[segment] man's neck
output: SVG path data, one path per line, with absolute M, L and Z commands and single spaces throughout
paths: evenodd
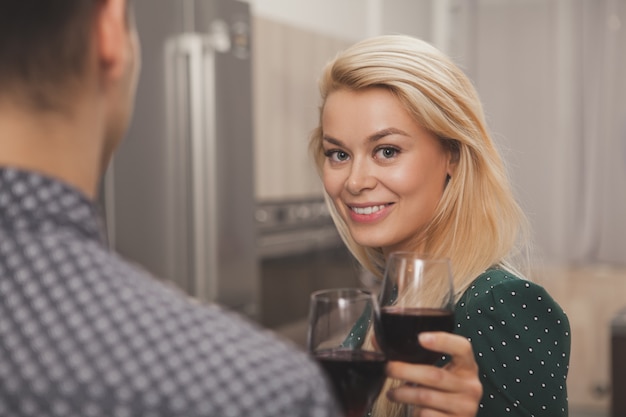
M 0 100 L 0 165 L 9 166 L 36 171 L 62 180 L 76 187 L 92 199 L 96 196 L 98 182 L 101 172 L 102 122 L 98 119 L 97 102 L 86 106 L 76 102 L 74 107 L 76 111 L 57 112 L 51 111 L 41 112 L 17 105 L 9 100 Z

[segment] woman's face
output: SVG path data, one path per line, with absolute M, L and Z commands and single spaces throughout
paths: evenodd
M 343 89 L 332 92 L 327 98 L 322 114 L 323 147 L 326 156 L 323 167 L 323 183 L 338 212 L 346 223 L 353 238 L 358 244 L 368 247 L 381 247 L 385 253 L 397 250 L 419 250 L 409 245 L 431 219 L 445 187 L 446 175 L 451 173 L 450 153 L 444 150 L 437 138 L 414 121 L 398 99 L 385 88 L 372 88 L 367 90 L 354 91 Z

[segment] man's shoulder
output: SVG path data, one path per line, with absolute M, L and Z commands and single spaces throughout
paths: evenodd
M 22 276 L 25 285 L 10 283 L 1 287 L 0 295 L 20 302 L 11 309 L 0 308 L 6 319 L 8 340 L 14 340 L 8 356 L 21 355 L 11 379 L 16 392 L 28 393 L 32 384 L 43 381 L 36 375 L 59 375 L 59 385 L 76 387 L 75 392 L 61 393 L 55 389 L 56 383 L 46 380 L 41 396 L 51 401 L 62 400 L 73 401 L 73 394 L 83 403 L 103 408 L 102 415 L 112 415 L 114 411 L 98 392 L 89 392 L 88 387 L 97 386 L 108 392 L 124 392 L 125 396 L 115 406 L 125 410 L 140 410 L 147 414 L 196 415 L 201 409 L 206 416 L 239 415 L 313 415 L 316 409 L 323 415 L 332 415 L 333 403 L 319 369 L 306 353 L 245 317 L 214 304 L 205 304 L 195 300 L 103 246 L 85 244 L 65 235 L 57 251 L 40 267 L 49 266 L 39 275 L 37 266 Z M 55 358 L 41 363 L 42 369 L 33 375 L 31 363 L 39 363 L 37 358 Z M 20 336 L 22 329 L 40 329 Z M 0 373 L 0 386 L 5 382 Z M 59 262 L 53 268 L 49 262 Z M 0 403 L 4 394 L 0 388 Z

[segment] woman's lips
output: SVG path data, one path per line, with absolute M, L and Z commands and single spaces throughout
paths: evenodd
M 349 211 L 350 216 L 353 221 L 363 223 L 368 223 L 377 221 L 384 217 L 388 214 L 389 210 L 393 203 L 387 203 L 387 204 L 353 205 L 348 205 Z

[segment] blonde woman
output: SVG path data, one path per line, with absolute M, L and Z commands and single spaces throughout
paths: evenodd
M 328 203 L 336 224 L 347 246 L 364 267 L 380 277 L 387 255 L 396 250 L 413 251 L 451 258 L 456 289 L 455 334 L 432 333 L 419 338 L 423 346 L 446 353 L 448 362 L 437 367 L 391 362 L 387 369 L 390 382 L 372 409 L 372 416 L 399 416 L 402 403 L 413 404 L 420 416 L 568 416 L 566 380 L 570 345 L 569 323 L 563 311 L 542 287 L 525 279 L 515 262 L 525 245 L 526 219 L 514 198 L 504 164 L 488 132 L 477 93 L 466 76 L 449 58 L 427 43 L 411 37 L 396 35 L 377 37 L 361 41 L 340 54 L 325 68 L 320 83 L 321 95 L 320 120 L 311 137 L 310 147 L 323 182 Z

